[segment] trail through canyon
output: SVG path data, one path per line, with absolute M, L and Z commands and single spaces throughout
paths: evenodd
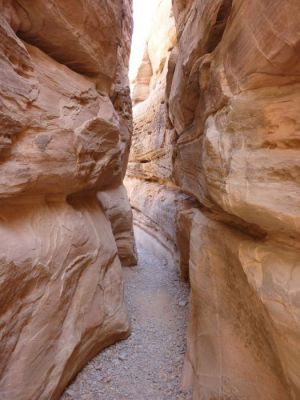
M 110 347 L 100 354 L 88 364 L 62 396 L 62 400 L 187 400 L 191 398 L 190 394 L 181 390 L 182 371 L 185 351 L 186 317 L 187 311 L 188 289 L 180 278 L 171 255 L 159 242 L 136 226 L 135 230 L 139 257 L 139 266 L 132 268 L 124 268 L 125 299 L 131 321 L 132 333 L 129 339 L 118 343 Z

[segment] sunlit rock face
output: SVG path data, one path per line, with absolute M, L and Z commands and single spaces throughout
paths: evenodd
M 185 374 L 193 381 L 195 399 L 298 399 L 300 395 L 300 262 L 299 152 L 300 124 L 299 110 L 300 66 L 300 3 L 296 1 L 284 2 L 267 0 L 259 1 L 175 1 L 174 6 L 178 39 L 178 56 L 169 98 L 169 117 L 177 134 L 175 169 L 176 183 L 186 192 L 192 193 L 203 207 L 208 218 L 201 216 L 199 211 L 178 218 L 178 236 L 182 253 L 181 265 L 185 276 L 189 275 L 192 289 L 188 339 L 189 349 L 187 357 L 190 371 Z
M 155 22 L 133 90 L 134 112 L 134 136 L 126 182 L 137 219 L 142 226 L 152 225 L 180 248 L 180 266 L 183 277 L 190 280 L 191 290 L 187 355 L 184 381 L 187 386 L 192 385 L 195 399 L 295 400 L 300 398 L 300 254 L 299 159 L 300 119 L 299 115 L 300 63 L 300 3 L 296 1 L 283 2 L 270 0 L 173 0 L 172 17 L 168 19 L 171 2 L 161 1 Z M 196 199 L 196 207 L 191 208 L 191 198 Z M 173 30 L 173 17 L 176 25 L 176 39 Z M 173 225 L 177 219 L 177 232 Z
M 170 126 L 167 116 L 167 108 L 166 93 L 169 89 L 170 78 L 175 67 L 176 59 L 174 52 L 176 41 L 175 23 L 172 8 L 171 0 L 160 0 L 157 12 L 145 50 L 142 62 L 133 85 L 133 107 L 134 128 L 130 155 L 126 179 L 126 184 L 131 204 L 134 210 L 135 222 L 150 232 L 162 232 L 162 238 L 167 245 L 174 246 L 176 242 L 176 217 L 178 210 L 185 210 L 189 205 L 191 200 L 189 196 L 179 191 L 175 184 L 173 170 L 174 148 L 176 137 L 175 130 Z
M 132 26 L 130 1 L 118 2 L 86 0 L 82 2 L 34 0 L 30 1 L 0 1 L 0 127 L 0 319 L 0 398 L 4 400 L 54 400 L 59 398 L 65 386 L 85 363 L 105 346 L 127 335 L 129 330 L 126 313 L 123 306 L 120 256 L 134 264 L 135 252 L 128 199 L 122 185 L 130 146 L 131 124 L 131 106 L 127 76 L 127 69 Z M 110 196 L 113 191 L 121 194 L 114 196 L 119 221 L 126 220 L 125 226 L 120 223 L 122 238 L 113 213 L 101 200 L 101 195 Z

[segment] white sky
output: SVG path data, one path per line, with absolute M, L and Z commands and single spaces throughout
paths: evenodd
M 141 62 L 146 42 L 157 5 L 159 0 L 133 0 L 133 8 L 134 28 L 132 46 L 130 64 L 130 70 L 129 72 L 130 80 L 134 79 L 138 68 Z

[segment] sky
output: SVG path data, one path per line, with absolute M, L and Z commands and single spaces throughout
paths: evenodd
M 159 0 L 133 0 L 133 8 L 134 28 L 132 46 L 130 64 L 130 69 L 129 73 L 130 77 L 130 81 L 134 79 L 138 68 L 141 62 L 144 51 L 145 45 L 150 31 L 151 23 L 154 17 L 155 10 Z

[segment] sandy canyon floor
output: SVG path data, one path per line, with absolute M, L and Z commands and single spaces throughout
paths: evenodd
M 170 254 L 162 245 L 151 236 L 136 226 L 135 230 L 139 257 L 139 266 L 132 268 L 124 268 L 124 275 L 125 297 L 131 321 L 132 333 L 129 339 L 111 346 L 101 353 L 85 367 L 62 396 L 62 400 L 185 400 L 191 399 L 191 394 L 181 390 L 181 381 L 185 349 L 185 339 L 188 296 L 188 287 L 181 281 L 177 270 Z

